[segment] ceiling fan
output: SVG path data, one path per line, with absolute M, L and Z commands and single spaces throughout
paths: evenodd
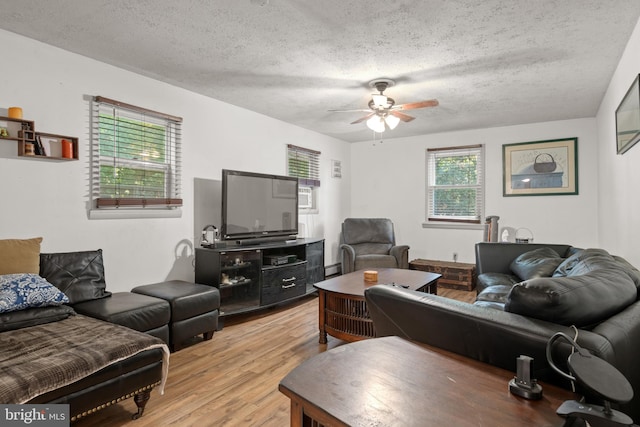
M 438 106 L 439 102 L 435 99 L 396 105 L 394 99 L 383 94 L 386 89 L 395 85 L 395 81 L 388 79 L 377 79 L 369 82 L 369 86 L 378 90 L 379 94 L 372 94 L 372 98 L 368 104 L 369 110 L 364 109 L 350 110 L 328 110 L 334 112 L 354 112 L 361 111 L 368 112 L 368 114 L 350 123 L 357 124 L 366 121 L 367 126 L 374 131 L 380 133 L 388 129 L 392 130 L 398 125 L 400 121 L 407 122 L 414 120 L 415 118 L 401 111 Z

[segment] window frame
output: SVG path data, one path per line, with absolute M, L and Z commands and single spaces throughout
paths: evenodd
M 462 146 L 454 146 L 435 148 L 429 148 L 425 152 L 425 220 L 422 227 L 447 228 L 461 228 L 482 229 L 485 209 L 485 151 L 483 143 L 474 145 Z M 464 185 L 448 185 L 438 186 L 433 183 L 435 176 L 435 171 L 431 165 L 435 165 L 435 156 L 444 154 L 449 155 L 467 156 L 470 154 L 478 156 L 478 160 L 476 163 L 476 172 L 477 182 L 473 184 Z M 458 189 L 473 188 L 476 192 L 476 202 L 475 206 L 478 213 L 475 218 L 452 216 L 437 216 L 433 215 L 433 199 L 434 189 L 439 188 L 445 188 Z
M 92 101 L 91 116 L 91 194 L 89 218 L 104 218 L 123 217 L 127 218 L 150 217 L 181 217 L 182 198 L 181 193 L 181 128 L 182 118 L 136 106 L 100 96 L 95 96 Z M 101 170 L 103 166 L 123 167 L 135 171 L 154 172 L 163 171 L 164 181 L 160 196 L 143 195 L 145 191 L 150 191 L 154 189 L 143 183 L 138 186 L 134 183 L 131 187 L 133 195 L 123 196 L 120 191 L 125 187 L 125 183 L 113 184 L 113 188 L 107 189 L 101 179 Z M 134 132 L 150 132 L 145 129 L 161 129 L 165 145 L 161 149 L 162 161 L 154 161 L 128 157 L 132 151 L 136 153 L 144 148 L 148 140 L 135 133 L 133 146 L 131 136 L 118 139 L 118 132 L 125 133 L 122 129 L 123 123 L 132 125 L 127 130 Z M 114 133 L 109 135 L 102 132 L 104 124 L 108 119 L 112 121 Z M 113 148 L 108 151 L 102 143 L 113 144 Z M 122 155 L 113 155 L 120 150 Z
M 291 144 L 287 144 L 287 172 L 288 176 L 297 177 L 299 181 L 299 201 L 302 192 L 311 192 L 311 206 L 303 207 L 299 207 L 299 211 L 306 213 L 318 213 L 317 196 L 320 185 L 320 158 L 321 152 L 298 146 Z M 292 170 L 291 165 L 300 158 L 307 158 L 309 162 L 308 168 L 302 170 L 299 168 L 296 170 Z

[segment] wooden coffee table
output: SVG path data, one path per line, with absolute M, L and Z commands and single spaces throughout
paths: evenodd
M 302 363 L 280 381 L 279 390 L 291 399 L 291 426 L 321 425 L 330 426 L 396 426 L 400 427 L 461 426 L 529 426 L 544 427 L 563 426 L 565 419 L 555 413 L 563 401 L 577 398 L 572 392 L 544 383 L 542 400 L 533 401 L 514 396 L 508 391 L 508 383 L 514 377 L 514 373 L 448 352 L 395 337 L 384 337 L 342 345 L 313 357 Z
M 441 275 L 435 273 L 413 270 L 387 268 L 383 269 L 370 269 L 378 272 L 378 282 L 364 282 L 364 271 L 357 271 L 316 283 L 314 287 L 319 291 L 319 342 L 323 344 L 327 342 L 327 334 L 339 339 L 350 342 L 375 337 L 375 332 L 373 323 L 369 316 L 364 296 L 364 289 L 379 284 L 386 284 L 437 294 L 437 282 Z

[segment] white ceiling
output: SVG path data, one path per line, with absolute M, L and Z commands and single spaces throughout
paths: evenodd
M 228 0 L 224 1 L 190 0 L 0 0 L 0 28 L 37 40 L 346 141 L 364 141 L 374 137 L 364 124 L 348 124 L 366 113 L 335 113 L 327 110 L 366 108 L 372 92 L 367 82 L 382 77 L 394 79 L 397 84 L 384 93 L 400 103 L 436 98 L 441 106 L 407 112 L 417 119 L 385 133 L 384 137 L 400 137 L 447 131 L 594 116 L 623 50 L 640 15 L 640 0 L 627 0 Z

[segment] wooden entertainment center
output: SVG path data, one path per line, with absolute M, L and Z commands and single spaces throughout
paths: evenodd
M 239 245 L 223 243 L 213 248 L 196 248 L 195 253 L 195 282 L 217 287 L 220 291 L 221 302 L 220 309 L 222 316 L 248 312 L 299 298 L 315 291 L 313 284 L 324 280 L 324 239 L 315 239 L 305 238 L 292 241 Z

